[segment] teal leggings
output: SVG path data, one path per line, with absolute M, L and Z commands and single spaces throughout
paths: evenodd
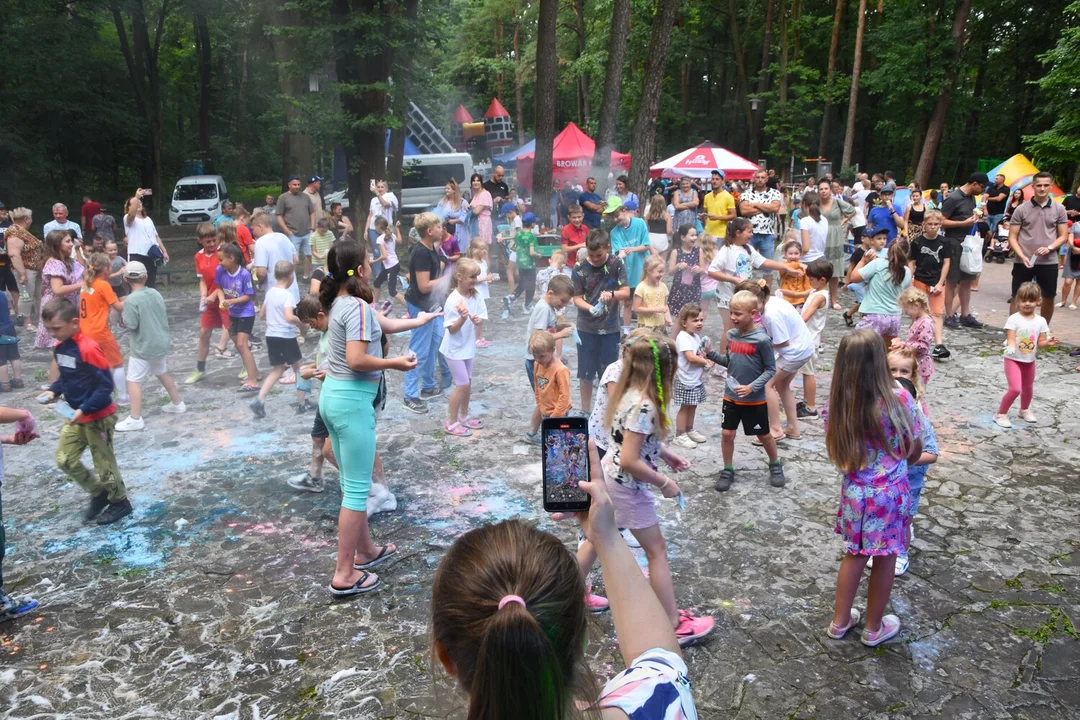
M 373 404 L 378 390 L 378 383 L 335 379 L 328 377 L 323 382 L 319 402 L 319 412 L 328 430 L 339 469 L 343 508 L 359 512 L 365 512 L 371 486 L 376 444 L 375 413 Z

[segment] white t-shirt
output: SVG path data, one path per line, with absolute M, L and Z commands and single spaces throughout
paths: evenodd
M 751 277 L 753 269 L 761 267 L 766 260 L 756 249 L 749 245 L 738 246 L 732 245 L 726 245 L 718 249 L 717 253 L 709 267 L 709 272 L 720 272 L 738 277 L 743 280 Z M 716 291 L 717 302 L 720 307 L 726 308 L 734 292 L 734 284 L 719 280 Z
M 267 291 L 264 302 L 266 321 L 266 336 L 270 337 L 287 339 L 297 337 L 297 327 L 286 320 L 285 313 L 286 307 L 295 309 L 295 302 L 289 289 L 275 286 Z
M 807 327 L 798 311 L 788 302 L 772 296 L 766 303 L 762 317 L 762 324 L 775 346 L 787 342 L 786 346 L 773 349 L 779 358 L 789 362 L 809 359 L 814 352 L 815 344 L 814 336 Z
M 376 243 L 385 247 L 386 258 L 383 262 L 384 269 L 391 269 L 395 267 L 399 264 L 399 259 L 396 250 L 396 235 L 392 232 L 388 231 L 377 238 Z
M 129 223 L 125 215 L 125 229 L 129 254 L 147 255 L 151 247 L 157 243 L 157 231 L 152 219 L 145 217 L 136 217 Z
M 490 299 L 490 292 L 489 283 L 486 281 L 477 283 L 476 288 L 480 296 L 484 300 Z M 489 274 L 488 263 L 484 260 L 478 260 L 477 263 L 480 268 L 480 277 L 485 277 Z
M 823 216 L 817 221 L 808 215 L 800 219 L 800 232 L 809 232 L 809 249 L 802 258 L 802 263 L 808 263 L 819 258 L 824 257 L 828 227 L 828 220 Z
M 685 331 L 680 331 L 676 340 L 678 358 L 677 379 L 682 385 L 693 388 L 702 384 L 703 366 L 692 364 L 686 359 L 684 352 L 689 351 L 697 355 L 701 347 L 701 338 L 696 334 L 691 334 Z
M 1018 362 L 1033 363 L 1036 357 L 1039 337 L 1042 333 L 1049 333 L 1048 324 L 1042 316 L 1036 315 L 1029 319 L 1018 313 L 1010 315 L 1004 326 L 1005 330 L 1015 330 L 1015 339 L 1016 353 L 1011 353 L 1006 345 L 1005 357 Z
M 381 216 L 387 220 L 389 226 L 393 228 L 394 220 L 394 215 L 398 208 L 398 201 L 394 193 L 388 191 L 382 197 L 391 204 L 387 207 L 383 206 L 378 196 L 372 198 L 369 207 L 372 223 L 371 227 L 374 228 L 374 219 Z
M 607 386 L 618 381 L 623 368 L 623 363 L 621 359 L 607 366 L 601 377 L 600 382 L 594 391 L 593 407 L 589 418 L 589 432 L 597 447 L 606 451 L 608 447 L 608 434 L 604 427 L 604 421 L 607 409 L 608 394 Z
M 461 316 L 456 307 L 460 302 L 464 301 L 469 315 L 476 315 L 483 319 L 488 319 L 486 305 L 478 293 L 474 293 L 471 297 L 465 298 L 455 289 L 447 299 L 444 305 L 444 328 L 446 328 L 439 350 L 449 360 L 470 360 L 475 357 L 476 349 L 476 339 L 475 326 L 471 319 L 466 319 L 457 333 L 449 332 L 449 327 L 457 322 Z
M 257 239 L 255 244 L 254 261 L 255 267 L 261 267 L 266 269 L 266 283 L 272 288 L 276 283 L 274 272 L 277 262 L 284 260 L 292 263 L 296 252 L 290 239 L 286 235 L 276 232 L 271 232 Z M 294 306 L 300 301 L 299 285 L 296 280 L 294 272 L 293 284 L 289 287 L 293 296 Z
M 818 290 L 814 290 L 807 298 L 803 307 L 806 308 L 811 301 L 817 296 L 823 297 L 825 301 L 814 313 L 806 323 L 806 326 L 814 338 L 816 347 L 822 344 L 821 334 L 825 327 L 827 320 L 829 294 L 828 287 Z

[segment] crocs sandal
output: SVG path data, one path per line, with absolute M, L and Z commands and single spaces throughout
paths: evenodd
M 845 311 L 843 314 L 843 318 L 845 323 L 847 327 L 854 327 L 855 323 L 853 317 L 849 312 Z
M 486 426 L 482 420 L 475 418 L 468 417 L 458 422 L 459 424 L 471 430 L 483 429 Z
M 336 599 L 345 598 L 374 591 L 382 583 L 379 578 L 367 572 L 363 572 L 361 578 L 351 586 L 347 588 L 336 588 L 332 583 L 327 586 L 329 593 Z M 374 582 L 368 585 L 363 585 L 371 577 L 375 577 Z
M 451 424 L 447 423 L 444 426 L 444 430 L 447 434 L 462 437 L 468 437 L 472 435 L 471 430 L 460 423 Z
M 850 621 L 848 625 L 842 628 L 838 627 L 832 622 L 827 631 L 827 635 L 834 640 L 840 640 L 860 621 L 861 616 L 858 610 L 852 608 L 850 611 Z
M 373 560 L 360 564 L 354 563 L 353 566 L 355 570 L 365 571 L 373 568 L 392 558 L 398 552 L 397 548 L 391 549 L 391 545 L 384 545 L 379 547 L 379 552 Z
M 861 637 L 861 642 L 868 647 L 875 647 L 895 637 L 900 633 L 901 627 L 900 621 L 896 615 L 889 614 L 882 617 L 880 629 L 874 632 L 864 628 Z

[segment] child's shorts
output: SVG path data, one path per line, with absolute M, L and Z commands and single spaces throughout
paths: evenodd
M 17 342 L 0 344 L 0 365 L 4 365 L 10 362 L 21 360 Z
M 923 465 L 919 466 L 909 466 L 908 476 L 910 488 L 910 515 L 913 519 L 917 513 L 928 470 L 928 466 Z
M 245 334 L 250 335 L 254 327 L 255 316 L 254 315 L 246 317 L 240 317 L 230 316 L 229 323 L 229 335 Z
M 636 530 L 641 530 L 658 525 L 659 521 L 652 491 L 643 483 L 634 482 L 626 484 L 622 484 L 605 477 L 606 485 L 614 507 L 616 526 Z
M 803 365 L 798 372 L 804 376 L 816 376 L 818 373 L 817 364 L 819 360 L 821 352 L 819 348 L 815 348 L 814 352 L 808 360 Z
M 687 386 L 676 378 L 675 389 L 675 404 L 679 406 L 697 406 L 703 404 L 706 399 L 706 385 L 702 383 L 696 386 Z
M 451 372 L 454 384 L 458 387 L 471 385 L 471 375 L 473 359 L 458 360 L 446 358 L 447 364 Z
M 271 366 L 289 365 L 299 362 L 302 357 L 300 349 L 296 338 L 282 338 L 266 336 L 266 345 Z
M 714 299 L 716 296 L 716 290 L 703 290 L 701 293 L 701 298 L 703 305 L 707 305 L 708 301 Z
M 929 285 L 917 280 L 913 280 L 912 285 L 927 294 L 929 310 L 932 316 L 939 317 L 943 315 L 944 309 L 944 291 L 933 294 L 929 293 Z
M 535 363 L 534 359 L 525 358 L 525 364 L 526 372 L 530 383 L 530 387 L 533 392 L 535 392 L 535 373 L 534 371 Z
M 200 327 L 204 329 L 214 329 L 226 327 L 230 327 L 230 317 L 227 309 L 224 309 L 214 305 L 210 305 L 202 312 L 200 322 Z
M 777 353 L 775 359 L 777 369 L 793 374 L 798 373 L 808 360 L 812 359 L 812 354 L 802 357 L 792 359 L 784 358 L 781 353 Z
M 324 423 L 319 410 L 317 406 L 311 433 L 311 438 L 324 439 L 329 438 L 329 431 Z
M 900 327 L 900 317 L 898 316 L 879 314 L 863 314 L 856 326 L 859 329 L 871 329 L 883 336 L 896 337 L 899 335 Z
M 146 360 L 132 356 L 129 360 L 126 379 L 137 384 L 140 384 L 150 377 L 162 375 L 167 373 L 166 356 L 163 356 Z
M 763 403 L 751 405 L 735 403 L 729 399 L 725 399 L 722 406 L 723 415 L 722 424 L 722 429 L 732 431 L 737 430 L 741 422 L 745 436 L 760 436 L 770 433 L 767 403 Z

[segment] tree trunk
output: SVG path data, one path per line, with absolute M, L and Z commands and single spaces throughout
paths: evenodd
M 835 0 L 834 19 L 831 38 L 824 97 L 824 105 L 817 157 L 827 157 L 830 118 L 831 114 L 834 76 L 841 28 L 843 10 L 846 0 Z
M 963 53 L 964 38 L 966 23 L 971 11 L 972 0 L 960 0 L 954 19 L 951 33 L 952 37 L 952 56 L 945 66 L 946 74 L 943 86 L 938 96 L 928 127 L 915 178 L 924 188 L 930 182 L 936 160 L 937 153 L 943 133 L 952 94 Z
M 788 75 L 787 71 L 789 55 L 789 44 L 788 29 L 789 25 L 788 12 L 782 4 L 781 8 L 780 27 L 780 45 L 781 51 L 778 84 L 778 101 L 781 109 L 786 108 L 788 97 Z
M 396 81 L 392 87 L 393 115 L 399 126 L 391 129 L 387 158 L 386 177 L 391 188 L 401 199 L 403 162 L 406 136 L 406 122 L 411 92 L 414 53 L 406 51 L 397 66 Z M 417 21 L 419 0 L 405 0 L 405 13 L 406 21 L 410 26 Z M 458 182 L 467 182 L 467 178 L 459 178 Z
M 579 110 L 579 119 L 584 130 L 588 132 L 591 119 L 591 111 L 589 93 L 589 78 L 587 73 L 581 72 L 578 78 Z M 574 9 L 576 20 L 576 30 L 578 49 L 579 60 L 586 52 L 586 34 L 584 16 L 584 0 L 574 0 Z
M 539 0 L 536 53 L 535 120 L 536 141 L 533 171 L 532 207 L 545 227 L 550 220 L 551 208 L 553 160 L 553 145 L 556 132 L 557 56 L 557 43 L 556 30 L 558 10 L 558 0 Z
M 863 39 L 865 34 L 867 0 L 860 0 L 858 21 L 850 92 L 847 122 L 840 170 L 850 167 L 852 158 L 854 144 L 860 75 L 861 71 Z
M 768 91 L 769 79 L 768 69 L 770 61 L 772 38 L 772 29 L 774 16 L 775 0 L 766 0 L 766 15 L 762 53 L 761 64 L 757 82 L 756 95 L 762 96 Z M 756 158 L 761 157 L 761 134 L 764 116 L 764 111 L 759 106 L 759 110 L 753 113 L 753 125 L 751 141 L 751 157 L 756 163 Z
M 307 175 L 313 170 L 313 139 L 299 129 L 301 113 L 298 103 L 306 86 L 306 78 L 300 78 L 296 66 L 301 59 L 296 36 L 288 32 L 278 32 L 270 35 L 274 56 L 278 66 L 277 72 L 284 113 L 281 178 L 283 190 L 285 186 L 284 180 L 292 174 Z M 273 24 L 280 28 L 297 27 L 301 22 L 301 14 L 293 6 L 292 0 L 278 0 L 273 13 Z
M 515 23 L 513 39 L 513 49 L 515 60 L 514 85 L 515 93 L 515 108 L 518 137 L 519 146 L 525 144 L 525 136 L 522 93 L 522 68 L 521 55 L 519 46 L 520 30 L 520 23 Z
M 610 161 L 610 153 L 614 148 L 614 144 L 623 72 L 625 62 L 630 20 L 630 0 L 614 0 L 611 13 L 610 32 L 603 95 L 601 103 L 593 166 L 600 183 L 605 183 Z
M 213 162 L 210 145 L 210 109 L 211 59 L 211 42 L 206 15 L 200 11 L 196 11 L 194 15 L 193 28 L 196 41 L 196 53 L 198 57 L 199 85 L 198 136 L 200 157 L 207 172 L 211 172 L 213 168 Z
M 644 198 L 649 169 L 655 155 L 655 135 L 668 51 L 676 12 L 680 0 L 658 0 L 657 11 L 652 24 L 652 31 L 644 73 L 642 95 L 632 133 L 631 166 L 629 174 L 630 188 Z
M 753 136 L 753 114 L 747 96 L 749 87 L 745 61 L 745 55 L 742 51 L 739 34 L 737 14 L 736 0 L 729 0 L 729 19 L 732 36 L 732 49 L 738 72 L 738 79 L 736 95 L 736 102 L 742 105 L 746 124 L 748 139 Z M 751 161 L 757 161 L 752 156 Z

